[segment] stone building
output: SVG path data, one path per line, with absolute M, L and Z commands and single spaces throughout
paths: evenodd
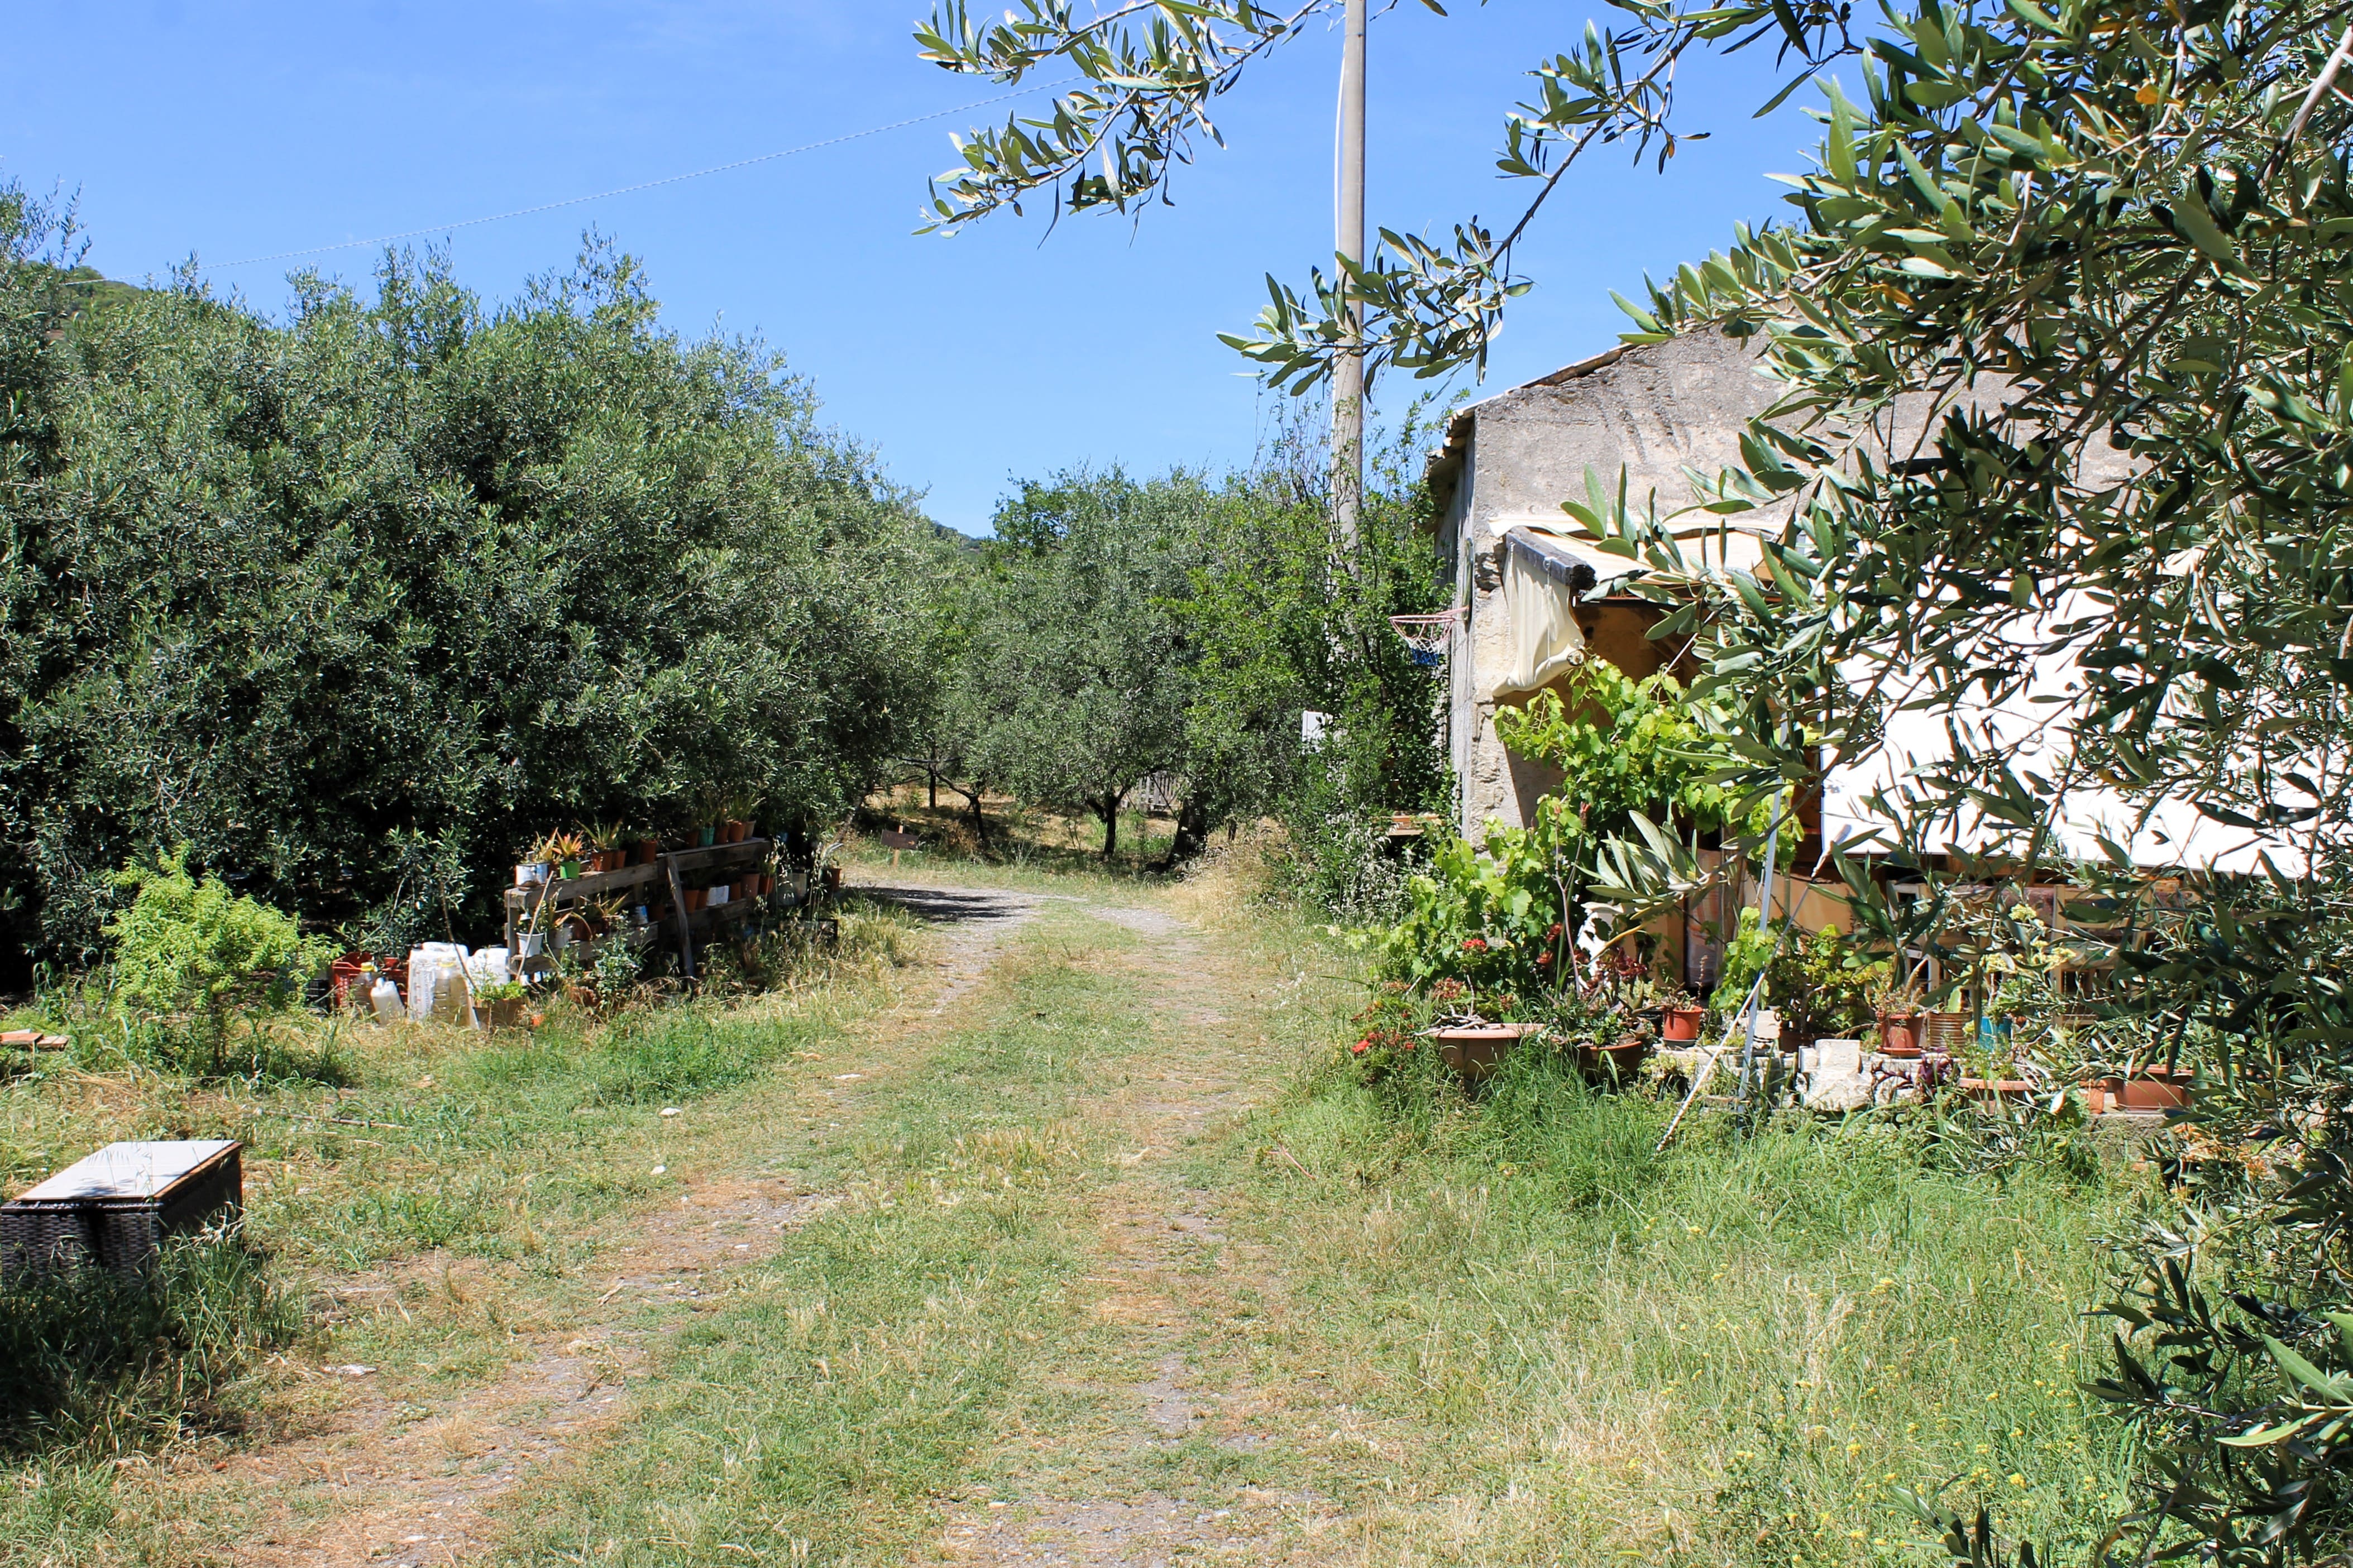
M 1689 468 L 1710 473 L 1739 462 L 1738 437 L 1744 422 L 1770 403 L 1774 384 L 1757 374 L 1754 350 L 1714 331 L 1654 345 L 1614 349 L 1460 410 L 1428 469 L 1439 509 L 1441 550 L 1453 559 L 1460 621 L 1451 646 L 1448 744 L 1460 791 L 1460 831 L 1475 838 L 1489 819 L 1523 826 L 1559 775 L 1510 754 L 1494 737 L 1493 713 L 1559 683 L 1589 649 L 1638 678 L 1676 662 L 1679 651 L 1646 639 L 1659 612 L 1632 597 L 1576 602 L 1631 564 L 1600 551 L 1560 503 L 1587 496 L 1588 472 L 1614 491 L 1622 469 L 1630 500 L 1653 494 L 1662 514 L 1690 504 Z M 1688 525 L 1708 559 L 1746 566 L 1758 558 L 1753 538 L 1709 515 Z
M 1453 416 L 1427 471 L 1438 508 L 1440 548 L 1453 561 L 1458 622 L 1449 639 L 1448 746 L 1459 789 L 1459 831 L 1475 841 L 1490 821 L 1525 826 L 1539 798 L 1563 782 L 1557 770 L 1512 755 L 1495 736 L 1495 711 L 1564 685 L 1574 664 L 1595 654 L 1638 679 L 1665 667 L 1687 680 L 1695 673 L 1683 649 L 1646 637 L 1664 613 L 1651 600 L 1607 591 L 1633 563 L 1606 552 L 1561 504 L 1587 498 L 1589 477 L 1614 494 L 1622 476 L 1629 501 L 1667 515 L 1693 506 L 1693 478 L 1739 465 L 1742 426 L 1774 400 L 1778 384 L 1759 373 L 1757 348 L 1713 331 L 1649 345 L 1616 348 L 1465 407 Z M 2054 837 L 2073 852 L 2094 857 L 2111 839 L 2148 869 L 2256 870 L 2264 856 L 2284 868 L 2303 864 L 2295 844 L 2202 821 L 2184 801 L 2164 801 L 2152 809 L 2105 787 L 2077 786 L 2063 802 Z M 1783 884 L 1804 927 L 1846 924 L 1843 900 L 1803 873 L 1820 865 L 1827 846 L 1872 830 L 1871 792 L 1944 751 L 1944 716 L 1895 712 L 1878 752 L 1829 768 L 1820 785 L 1796 799 L 1799 874 Z M 1957 710 L 1963 720 L 2014 740 L 2021 756 L 2042 762 L 2051 709 L 2035 705 L 2075 689 L 2075 668 L 2063 658 L 2041 671 L 2033 687 L 1996 706 Z M 1754 530 L 1779 525 L 1761 512 L 1731 519 L 1696 511 L 1674 524 L 1688 556 L 1735 568 L 1755 567 L 1762 557 Z M 1729 900 L 1748 897 L 1734 887 L 1685 911 L 1682 960 L 1689 981 L 1711 980 Z M 1984 825 L 1957 819 L 1941 826 L 1949 851 L 1978 847 Z M 1921 430 L 1929 411 L 1897 405 L 1896 427 Z M 1989 379 L 1978 395 L 1998 397 L 2000 383 Z

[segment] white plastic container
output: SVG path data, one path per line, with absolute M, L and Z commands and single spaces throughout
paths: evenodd
M 410 1020 L 421 1023 L 436 1017 L 440 994 L 460 966 L 460 951 L 454 943 L 428 942 L 413 949 L 409 956 L 407 1007 Z
M 446 1024 L 466 1023 L 470 1018 L 471 992 L 462 965 L 454 965 L 440 972 L 438 977 L 439 984 L 431 1006 L 431 1016 L 434 1021 Z
M 375 1016 L 379 1023 L 396 1022 L 403 1015 L 403 1003 L 399 987 L 387 977 L 380 976 L 371 989 L 369 997 Z

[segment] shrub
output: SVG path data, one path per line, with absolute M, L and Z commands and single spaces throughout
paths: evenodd
M 229 1017 L 235 1013 L 279 1013 L 299 999 L 303 980 L 330 956 L 327 944 L 302 936 L 292 918 L 252 898 L 234 893 L 219 879 L 190 873 L 185 849 L 155 866 L 133 866 L 117 875 L 117 885 L 136 890 L 132 902 L 113 914 L 105 929 L 115 945 L 113 985 L 117 1005 L 154 1015 L 190 1018 L 214 1050 L 215 1067 Z

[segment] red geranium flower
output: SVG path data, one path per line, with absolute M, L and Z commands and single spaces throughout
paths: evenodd
M 1564 933 L 1564 926 L 1559 922 L 1555 922 L 1548 929 L 1546 934 L 1546 941 L 1556 942 Z
M 1547 966 L 1553 962 L 1553 954 L 1549 952 L 1539 954 L 1535 962 L 1539 967 Z
M 1358 1055 L 1364 1054 L 1368 1050 L 1370 1043 L 1368 1039 L 1361 1039 L 1351 1047 L 1352 1054 Z
M 1482 938 L 1473 937 L 1464 940 L 1461 945 L 1463 951 L 1475 952 L 1486 951 L 1489 944 Z

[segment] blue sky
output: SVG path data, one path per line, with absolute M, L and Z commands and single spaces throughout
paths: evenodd
M 365 248 L 247 267 L 238 260 L 483 216 L 744 158 L 967 103 L 999 89 L 921 63 L 910 41 L 915 0 L 750 0 L 294 4 L 11 0 L 7 26 L 17 69 L 0 108 L 0 172 L 37 192 L 79 192 L 94 266 L 136 281 L 195 256 L 216 284 L 277 310 L 290 267 L 308 264 L 364 283 L 374 257 Z M 684 331 L 756 332 L 815 383 L 829 421 L 867 442 L 943 522 L 980 532 L 1009 479 L 1088 461 L 1141 469 L 1247 462 L 1271 409 L 1216 332 L 1245 327 L 1262 302 L 1265 271 L 1295 279 L 1329 253 L 1335 35 L 1320 29 L 1298 40 L 1221 106 L 1227 141 L 1179 176 L 1176 205 L 1143 220 L 997 221 L 954 239 L 913 237 L 926 176 L 948 167 L 954 118 L 633 195 L 448 232 L 458 275 L 492 298 L 568 259 L 589 225 L 644 258 L 670 323 Z M 1609 345 L 1623 321 L 1607 296 L 1724 242 L 1734 224 L 1778 210 L 1767 173 L 1801 168 L 1811 128 L 1792 108 L 1754 121 L 1767 59 L 1745 57 L 1685 73 L 1689 121 L 1715 134 L 1687 146 L 1662 177 L 1605 148 L 1562 186 L 1523 258 L 1540 287 L 1517 307 L 1485 387 L 1493 391 Z M 1493 176 L 1501 118 L 1530 65 L 1582 35 L 1582 15 L 1535 0 L 1458 1 L 1443 20 L 1408 2 L 1372 25 L 1369 204 L 1374 223 L 1440 234 L 1459 216 L 1514 214 L 1521 190 Z

